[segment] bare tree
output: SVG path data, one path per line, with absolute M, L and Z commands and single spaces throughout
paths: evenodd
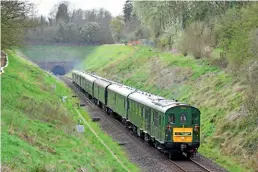
M 24 32 L 25 28 L 30 27 L 34 24 L 28 18 L 28 17 L 31 13 L 33 9 L 33 5 L 24 1 L 1 1 L 1 39 L 2 49 L 10 48 L 12 46 L 16 45 L 20 45 L 23 43 L 24 37 Z

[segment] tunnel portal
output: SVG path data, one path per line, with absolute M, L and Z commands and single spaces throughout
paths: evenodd
M 57 65 L 53 67 L 55 68 L 52 69 L 52 73 L 55 75 L 65 75 L 66 73 L 65 68 L 63 66 Z

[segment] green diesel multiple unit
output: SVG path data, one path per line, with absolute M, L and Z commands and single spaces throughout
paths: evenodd
M 187 104 L 175 101 L 176 100 L 170 100 L 123 85 L 103 78 L 89 73 L 86 73 L 75 70 L 72 74 L 73 83 L 94 100 L 94 102 L 107 111 L 118 115 L 127 126 L 140 137 L 152 144 L 159 149 L 171 156 L 175 152 L 184 153 L 190 158 L 197 150 L 200 145 L 200 111 L 196 108 Z

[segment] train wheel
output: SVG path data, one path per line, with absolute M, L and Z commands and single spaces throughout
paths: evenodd
M 144 139 L 144 133 L 142 131 L 140 134 L 140 137 L 143 141 Z
M 154 141 L 154 144 L 153 144 L 156 149 L 158 148 L 158 142 L 156 141 Z
M 164 155 L 168 158 L 169 158 L 169 155 L 170 153 L 166 151 L 164 151 Z
M 186 159 L 187 157 L 188 161 L 192 156 L 192 154 L 191 153 L 187 153 Z
M 133 133 L 137 135 L 137 127 L 133 125 Z
M 168 153 L 168 157 L 169 159 L 173 159 L 172 153 Z
M 141 132 L 139 128 L 137 128 L 137 136 L 140 137 L 141 136 Z
M 148 143 L 152 146 L 154 147 L 154 143 L 150 137 Z
M 144 133 L 144 139 L 147 143 L 149 140 L 149 138 L 147 133 Z

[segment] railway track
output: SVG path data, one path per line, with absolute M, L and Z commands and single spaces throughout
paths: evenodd
M 200 164 L 192 159 L 190 160 L 185 160 L 175 161 L 170 160 L 162 154 L 158 151 L 150 146 L 147 146 L 144 142 L 146 149 L 152 149 L 153 149 L 153 153 L 160 153 L 156 158 L 159 159 L 164 162 L 164 164 L 151 164 L 155 167 L 151 168 L 156 170 L 150 170 L 151 163 L 146 163 L 150 165 L 149 167 L 142 167 L 147 169 L 149 169 L 145 171 L 157 171 L 159 165 L 163 166 L 162 167 L 159 171 L 167 171 L 178 172 L 176 171 L 182 172 L 180 171 L 187 172 L 210 172 L 221 171 L 219 170 L 210 170 Z M 116 124 L 114 127 L 116 126 L 117 128 L 121 127 L 125 128 L 124 127 L 119 121 L 112 119 L 111 118 L 113 117 L 104 114 L 104 113 L 107 113 L 102 109 L 98 108 L 84 93 L 83 94 L 79 88 L 78 88 L 73 84 L 71 79 L 67 77 L 58 77 L 62 80 L 71 88 L 77 93 L 81 100 L 83 100 L 87 106 L 94 109 L 95 114 L 97 110 L 102 112 L 103 113 L 105 117 L 106 122 L 111 121 Z M 131 142 L 141 142 L 141 139 L 139 139 L 134 136 L 133 137 L 129 136 L 131 140 Z M 127 135 L 131 132 L 128 129 L 125 135 Z M 153 156 L 151 152 L 149 152 L 150 150 L 147 151 L 151 154 L 147 156 Z M 120 133 L 123 131 L 119 130 L 121 131 L 115 135 L 121 135 Z M 144 145 L 139 145 L 136 143 L 139 147 L 142 147 Z M 140 148 L 141 150 L 140 152 L 143 151 L 145 152 L 147 150 L 143 150 Z M 138 158 L 135 158 L 139 161 L 142 161 Z M 167 160 L 166 161 L 162 158 L 167 158 Z M 141 162 L 145 165 L 146 162 Z M 172 163 L 174 167 L 171 167 Z M 167 169 L 165 168 L 170 168 L 171 170 Z M 111 132 L 112 137 L 114 136 Z M 105 129 L 105 125 L 104 123 L 104 127 Z M 140 156 L 142 155 L 138 155 L 136 156 Z M 145 159 L 146 155 L 144 155 Z M 110 126 L 109 124 L 106 125 Z M 137 161 L 136 164 L 138 164 Z M 139 165 L 142 166 L 142 164 Z
M 91 106 L 91 107 L 95 106 L 93 102 L 91 101 L 90 100 L 90 99 L 83 94 L 76 86 L 72 84 L 72 80 L 70 78 L 66 77 L 64 77 L 60 76 L 59 78 L 64 81 L 67 85 L 75 91 L 76 91 L 77 94 L 81 94 L 79 95 L 83 97 L 80 97 L 87 102 L 87 104 Z
M 191 159 L 192 160 L 186 161 L 173 161 L 171 160 L 172 163 L 185 172 L 213 172 L 195 161 Z

